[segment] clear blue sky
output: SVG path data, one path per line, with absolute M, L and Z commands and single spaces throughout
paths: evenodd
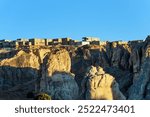
M 30 38 L 34 37 L 41 38 L 48 38 L 67 37 L 71 37 L 74 39 L 80 39 L 84 36 L 90 36 L 99 37 L 103 40 L 109 40 L 109 41 L 122 39 L 122 40 L 145 39 L 150 33 L 150 0 L 0 0 L 0 39 L 14 39 L 22 37 L 23 38 Z

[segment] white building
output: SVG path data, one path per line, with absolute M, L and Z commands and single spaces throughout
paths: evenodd
M 83 37 L 82 40 L 85 41 L 91 42 L 94 41 L 100 41 L 100 39 L 96 37 Z
M 79 41 L 81 42 L 76 42 L 76 45 L 89 45 L 91 43 L 87 41 Z

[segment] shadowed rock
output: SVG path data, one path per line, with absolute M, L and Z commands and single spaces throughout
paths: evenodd
M 57 72 L 53 74 L 50 81 L 49 82 L 49 88 L 48 92 L 52 97 L 52 99 L 59 100 L 71 100 L 78 99 L 78 91 L 79 89 L 77 84 L 75 80 L 74 79 L 74 75 L 70 73 L 64 72 Z

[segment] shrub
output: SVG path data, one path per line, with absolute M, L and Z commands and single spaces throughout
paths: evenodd
M 43 93 L 38 94 L 37 97 L 36 95 L 34 99 L 37 100 L 51 100 L 51 96 L 47 95 L 49 94 Z

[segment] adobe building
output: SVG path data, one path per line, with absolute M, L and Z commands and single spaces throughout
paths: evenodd
M 27 41 L 26 43 L 25 41 L 25 46 L 31 46 L 33 44 L 31 42 Z
M 45 39 L 45 45 L 47 46 L 52 45 L 52 39 Z
M 34 46 L 45 46 L 45 39 L 33 38 L 28 40 L 30 41 L 28 42 L 31 42 L 31 45 Z
M 96 37 L 83 37 L 82 40 L 85 41 L 91 42 L 94 41 L 100 41 L 100 39 Z
M 19 47 L 19 42 L 15 41 L 13 41 L 10 43 L 10 47 Z
M 93 45 L 100 45 L 100 41 L 91 41 L 90 44 Z
M 10 47 L 10 44 L 11 40 L 10 40 L 2 39 L 4 40 L 0 40 L 0 46 L 5 47 Z
M 28 39 L 24 38 L 20 38 L 15 41 L 20 42 L 25 42 L 30 41 Z
M 62 45 L 69 45 L 69 43 L 72 39 L 68 37 L 64 38 L 62 38 Z
M 92 45 L 100 45 L 100 39 L 96 37 L 83 37 L 82 40 L 86 42 L 88 42 Z
M 19 47 L 30 46 L 31 45 L 31 41 L 30 43 L 29 40 L 25 38 L 20 38 L 11 42 L 10 43 L 10 47 Z
M 16 47 L 30 46 L 31 44 L 31 42 L 29 42 L 29 39 L 24 38 L 21 38 L 17 39 L 17 40 L 12 42 L 11 46 Z
M 90 45 L 90 42 L 86 41 L 79 41 L 81 42 L 76 42 L 76 45 L 81 46 L 86 45 Z
M 62 38 L 55 38 L 57 39 L 53 39 L 52 44 L 53 45 L 62 45 Z
M 76 44 L 80 41 L 76 40 L 70 40 L 69 43 L 69 45 L 78 45 Z

